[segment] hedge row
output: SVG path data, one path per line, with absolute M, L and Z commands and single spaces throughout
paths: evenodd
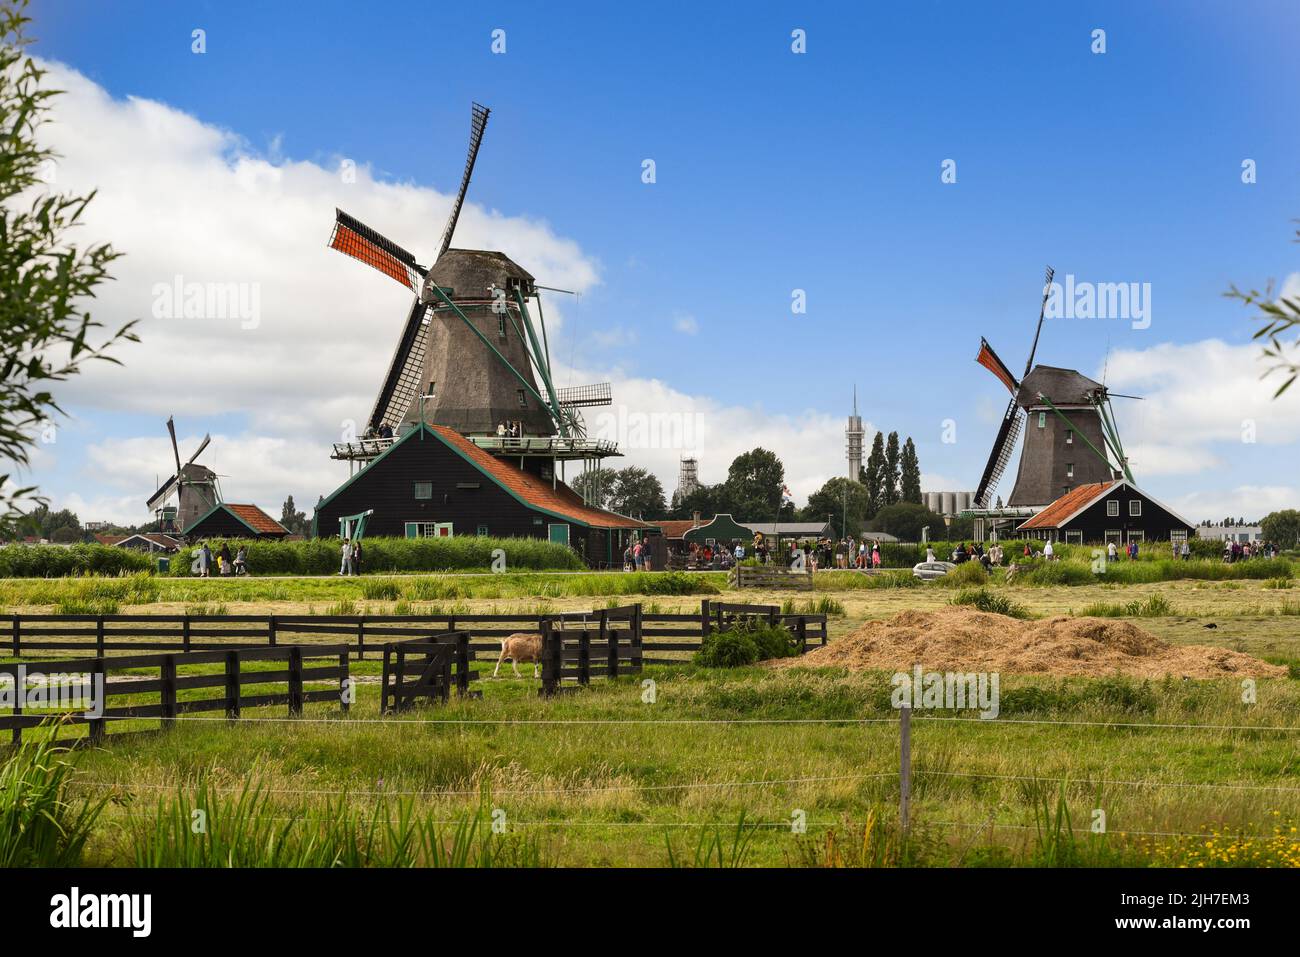
M 886 543 L 881 546 L 882 562 L 885 567 L 909 568 L 925 559 L 927 546 L 933 550 L 937 560 L 946 560 L 961 542 L 935 541 L 928 545 L 893 543 Z M 1192 538 L 1189 542 L 1191 559 L 1201 558 L 1222 561 L 1223 543 L 1215 540 Z M 1104 550 L 1104 545 L 1091 544 L 1073 545 L 1057 542 L 1052 544 L 1056 558 L 1074 558 L 1092 560 L 1094 551 Z M 1041 553 L 1045 544 L 1042 540 L 1007 539 L 999 542 L 1004 552 L 1004 562 L 1021 561 L 1027 540 L 1036 553 Z M 1169 542 L 1144 542 L 1139 549 L 1139 562 L 1172 559 Z M 1120 557 L 1123 561 L 1123 547 L 1120 545 Z M 966 541 L 968 549 L 972 542 Z
M 0 547 L 0 578 L 48 578 L 87 575 L 115 576 L 150 571 L 155 565 L 154 559 L 144 553 L 117 547 L 98 544 L 79 544 L 71 546 L 14 544 Z
M 571 548 L 540 539 L 464 536 L 440 538 L 363 538 L 362 572 L 491 571 L 496 548 L 505 552 L 505 570 L 582 570 L 586 567 Z M 224 543 L 233 556 L 241 546 L 247 547 L 247 565 L 251 575 L 318 575 L 336 573 L 340 570 L 341 544 L 336 538 L 281 542 L 253 540 L 209 540 L 209 546 L 215 554 Z M 170 575 L 177 577 L 189 577 L 195 546 L 189 546 L 172 556 Z

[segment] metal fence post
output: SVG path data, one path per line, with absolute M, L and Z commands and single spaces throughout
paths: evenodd
M 904 837 L 908 835 L 910 827 L 911 761 L 910 705 L 904 705 L 900 709 L 900 802 L 899 809 L 901 826 Z

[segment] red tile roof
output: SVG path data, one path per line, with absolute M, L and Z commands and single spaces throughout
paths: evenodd
M 670 539 L 680 539 L 693 528 L 707 524 L 706 520 L 702 519 L 698 522 L 691 520 L 667 520 L 654 523 L 661 527 L 665 538 Z
M 1116 484 L 1115 480 L 1081 485 L 1062 496 L 1019 526 L 1019 530 L 1047 528 L 1057 528 L 1078 511 L 1090 504 Z
M 583 524 L 603 528 L 644 528 L 648 523 L 585 505 L 578 494 L 562 483 L 557 482 L 554 488 L 547 482 L 481 449 L 455 430 L 445 426 L 429 425 L 428 428 L 501 486 L 530 506 L 566 517 Z
M 259 534 L 280 535 L 288 535 L 288 530 L 255 505 L 224 503 L 224 507 L 252 528 Z

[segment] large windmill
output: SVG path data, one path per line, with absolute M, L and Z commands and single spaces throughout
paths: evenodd
M 974 507 L 987 509 L 1022 431 L 1026 431 L 1016 481 L 1006 505 L 1010 507 L 1043 507 L 1078 485 L 1112 480 L 1119 472 L 1131 482 L 1132 476 L 1119 436 L 1107 388 L 1075 370 L 1034 363 L 1054 271 L 1048 267 L 1039 318 L 1023 376 L 1018 381 L 983 337 L 976 361 L 990 370 L 1012 395 L 975 494 Z
M 147 501 L 147 508 L 154 513 L 159 523 L 159 531 L 177 533 L 181 532 L 222 501 L 216 473 L 195 461 L 210 443 L 210 435 L 205 435 L 198 447 L 185 463 L 181 464 L 173 419 L 169 417 L 166 424 L 173 449 L 176 471 Z M 176 504 L 169 504 L 174 497 Z
M 548 342 L 538 287 L 532 275 L 502 252 L 452 248 L 452 242 L 490 112 L 486 106 L 473 104 L 468 154 L 459 188 L 431 267 L 420 265 L 413 254 L 339 209 L 328 245 L 376 269 L 415 293 L 388 370 L 367 422 L 376 433 L 386 427 L 395 431 L 421 420 L 450 427 L 490 449 L 501 425 L 518 423 L 514 454 L 524 439 L 543 439 L 551 458 L 591 458 L 579 408 L 611 404 L 609 384 L 557 389 L 552 378 Z M 375 443 L 336 446 L 335 458 L 368 459 L 377 454 Z M 529 303 L 535 303 L 539 324 L 534 324 Z

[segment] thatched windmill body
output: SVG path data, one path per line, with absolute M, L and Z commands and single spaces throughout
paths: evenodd
M 197 449 L 184 464 L 181 463 L 173 419 L 169 417 L 166 424 L 173 450 L 176 471 L 145 503 L 159 523 L 159 531 L 179 534 L 222 501 L 217 473 L 195 461 L 210 443 L 210 435 L 205 434 Z

